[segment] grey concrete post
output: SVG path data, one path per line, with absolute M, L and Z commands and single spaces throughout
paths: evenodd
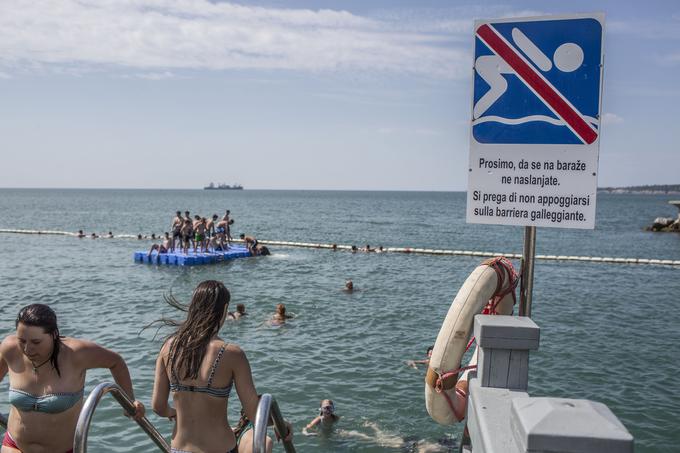
M 516 390 L 526 390 L 528 386 L 528 373 L 529 351 L 538 349 L 540 333 L 540 328 L 528 317 L 499 316 L 494 315 L 476 315 L 474 322 L 474 334 L 479 347 L 477 375 L 481 382 L 481 387 L 506 388 Z
M 603 404 L 586 400 L 555 398 L 532 398 L 526 392 L 528 385 L 528 362 L 529 350 L 538 349 L 540 330 L 531 319 L 524 317 L 477 315 L 474 321 L 474 333 L 479 348 L 477 374 L 470 379 L 467 422 L 471 443 L 471 453 L 633 453 L 633 437 L 611 411 Z

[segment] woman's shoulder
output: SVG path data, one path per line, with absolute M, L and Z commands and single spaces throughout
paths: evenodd
M 78 352 L 95 348 L 100 348 L 102 347 L 92 341 L 70 337 L 61 337 L 60 340 L 62 346 L 66 349 L 68 349 L 74 352 Z
M 237 344 L 226 342 L 219 338 L 212 341 L 210 345 L 210 348 L 218 351 L 223 348 L 223 353 L 225 356 L 229 356 L 229 360 L 225 361 L 226 362 L 232 363 L 236 360 L 238 360 L 245 357 L 245 353 Z
M 0 344 L 0 353 L 7 357 L 19 349 L 18 339 L 17 339 L 16 335 L 9 335 L 4 338 Z

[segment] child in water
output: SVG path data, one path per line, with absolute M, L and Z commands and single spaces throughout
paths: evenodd
M 329 399 L 323 399 L 321 403 L 319 410 L 319 415 L 312 420 L 304 429 L 303 432 L 318 426 L 324 427 L 325 426 L 330 426 L 334 423 L 338 421 L 340 417 L 335 414 L 335 409 L 333 401 Z

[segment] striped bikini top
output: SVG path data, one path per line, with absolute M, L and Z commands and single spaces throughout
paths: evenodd
M 212 381 L 217 367 L 221 359 L 227 344 L 223 344 L 220 349 L 216 358 L 211 367 L 207 385 L 203 386 L 185 385 L 180 383 L 177 375 L 174 369 L 171 371 L 173 380 L 170 383 L 170 390 L 173 392 L 191 392 L 204 393 L 215 397 L 224 398 L 228 398 L 232 389 L 233 381 L 229 383 L 226 387 L 220 388 L 212 388 Z

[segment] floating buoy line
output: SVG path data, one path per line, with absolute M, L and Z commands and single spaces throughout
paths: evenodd
M 598 257 L 566 255 L 536 255 L 534 259 L 552 261 L 566 261 L 589 262 L 611 264 L 632 264 L 647 265 L 680 266 L 680 260 L 637 258 Z M 488 257 L 504 256 L 513 259 L 522 259 L 522 254 L 459 250 L 452 250 L 404 247 L 383 247 L 383 253 L 423 254 L 428 255 L 455 256 Z M 323 249 L 333 249 L 351 251 L 352 245 L 298 242 L 267 240 L 258 239 L 258 243 L 284 247 L 293 247 Z M 0 233 L 46 235 L 57 235 L 77 237 L 77 233 L 61 231 L 46 230 L 0 229 Z M 138 240 L 138 236 L 130 234 L 113 235 L 117 239 L 133 239 Z M 141 240 L 163 240 L 160 235 L 153 239 L 147 236 Z M 234 239 L 233 242 L 243 242 L 239 239 Z M 376 249 L 371 249 L 371 252 L 376 252 Z M 101 235 L 101 239 L 108 238 Z M 82 239 L 88 239 L 87 235 Z

